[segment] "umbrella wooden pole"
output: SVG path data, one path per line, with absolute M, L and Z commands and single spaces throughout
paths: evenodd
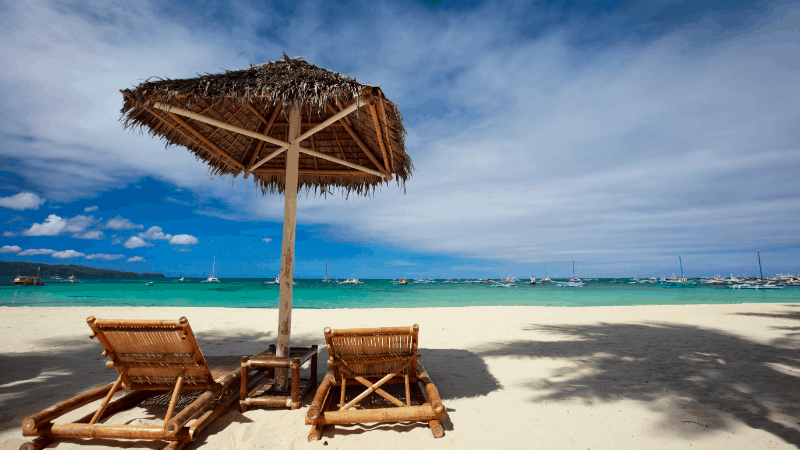
M 301 133 L 301 104 L 295 104 L 291 110 L 288 140 L 294 143 L 287 149 L 286 160 L 286 172 L 284 222 L 281 257 L 278 338 L 276 349 L 276 357 L 289 357 L 291 322 L 293 275 L 297 201 L 298 173 L 300 146 L 300 140 L 295 140 Z M 276 379 L 275 386 L 278 391 L 288 391 L 288 368 L 276 368 Z

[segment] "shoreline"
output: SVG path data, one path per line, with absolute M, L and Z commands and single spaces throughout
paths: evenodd
M 411 424 L 342 426 L 326 429 L 321 442 L 308 443 L 303 417 L 313 395 L 307 395 L 298 411 L 253 408 L 242 415 L 234 406 L 188 448 L 247 448 L 263 445 L 274 448 L 326 448 L 364 448 L 384 445 L 391 448 L 556 448 L 752 448 L 771 441 L 769 448 L 796 448 L 800 443 L 800 368 L 795 355 L 800 347 L 796 337 L 800 305 L 789 303 L 716 304 L 611 306 L 586 309 L 569 306 L 501 306 L 390 308 L 294 309 L 292 317 L 292 345 L 320 344 L 319 377 L 326 371 L 323 327 L 341 328 L 420 325 L 420 354 L 450 416 L 443 439 L 433 439 L 427 426 Z M 276 341 L 277 310 L 273 308 L 88 306 L 28 307 L 3 306 L 0 310 L 0 442 L 0 448 L 16 448 L 24 441 L 18 424 L 27 416 L 92 387 L 113 381 L 115 372 L 105 367 L 98 342 L 89 339 L 85 317 L 171 319 L 187 316 L 204 355 L 255 354 Z M 144 410 L 136 408 L 123 413 L 125 421 L 149 417 Z M 83 441 L 81 448 L 103 448 L 109 441 Z

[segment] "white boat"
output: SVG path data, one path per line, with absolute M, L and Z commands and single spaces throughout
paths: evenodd
M 535 277 L 530 277 L 530 283 L 531 285 L 535 285 L 536 284 L 536 280 Z
M 585 287 L 584 283 L 580 282 L 560 282 L 555 286 L 560 287 Z
M 215 268 L 215 257 L 214 255 L 214 260 L 212 266 L 212 272 L 210 276 L 205 280 L 201 281 L 201 283 L 212 282 L 220 282 L 220 280 L 214 276 Z
M 365 284 L 357 279 L 346 279 L 345 281 L 337 283 L 340 284 Z
M 145 285 L 148 286 L 153 286 L 154 284 L 154 282 L 150 281 L 151 282 L 146 282 Z
M 73 275 L 66 280 L 67 283 L 81 283 L 83 282 L 79 280 Z
M 774 283 L 770 282 L 765 284 L 758 284 L 752 283 L 742 284 L 730 285 L 727 287 L 734 289 L 782 289 L 785 287 L 781 285 L 772 284 Z
M 262 284 L 267 285 L 280 285 L 280 278 L 278 277 L 279 278 L 275 278 L 274 281 L 267 281 L 262 283 Z M 292 284 L 294 285 L 298 284 L 297 283 L 293 281 Z
M 514 284 L 509 283 L 505 283 L 495 282 L 489 287 L 496 287 L 513 288 L 517 288 L 518 286 Z
M 178 279 L 173 280 L 176 281 L 181 282 L 185 281 L 184 277 L 182 276 Z

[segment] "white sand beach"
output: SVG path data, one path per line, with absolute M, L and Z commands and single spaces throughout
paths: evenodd
M 243 414 L 234 406 L 191 445 L 190 449 L 351 449 L 360 448 L 413 449 L 785 449 L 800 447 L 800 304 L 745 304 L 721 305 L 600 307 L 483 307 L 403 309 L 294 310 L 292 338 L 294 345 L 320 344 L 319 378 L 327 369 L 322 328 L 420 325 L 420 353 L 425 367 L 438 388 L 449 415 L 444 438 L 434 440 L 426 423 L 327 427 L 320 442 L 308 443 L 304 416 L 313 395 L 307 395 L 300 410 L 252 408 Z M 0 315 L 0 449 L 15 449 L 28 440 L 21 435 L 20 422 L 26 417 L 85 390 L 114 381 L 117 372 L 105 367 L 100 345 L 90 338 L 85 318 L 174 319 L 187 316 L 205 355 L 251 355 L 264 349 L 276 339 L 277 310 L 214 308 L 133 308 L 126 307 L 2 308 Z M 133 448 L 161 448 L 164 444 L 137 441 L 67 440 L 53 444 L 57 449 Z M 121 424 L 155 419 L 137 407 L 111 418 Z M 69 415 L 82 416 L 91 405 Z

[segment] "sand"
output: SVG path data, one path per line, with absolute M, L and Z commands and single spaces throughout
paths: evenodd
M 395 424 L 327 427 L 321 442 L 309 443 L 303 419 L 312 395 L 306 397 L 300 410 L 252 409 L 243 414 L 234 406 L 189 448 L 274 449 L 344 449 L 359 448 L 414 449 L 772 449 L 797 448 L 800 444 L 800 342 L 800 304 L 745 304 L 723 305 L 599 307 L 483 307 L 403 309 L 297 310 L 293 314 L 293 343 L 300 345 L 321 344 L 319 377 L 326 371 L 323 327 L 341 327 L 420 325 L 420 353 L 449 413 L 445 437 L 435 440 L 425 424 Z M 90 339 L 85 317 L 168 319 L 188 317 L 205 355 L 254 354 L 276 341 L 277 310 L 214 308 L 17 308 L 1 307 L 0 316 L 0 449 L 17 447 L 25 441 L 18 426 L 25 417 L 87 389 L 115 380 L 116 372 L 105 367 L 99 343 Z M 55 445 L 57 449 L 122 447 L 161 448 L 163 444 L 130 441 L 66 440 Z M 156 418 L 136 407 L 113 418 L 118 423 L 146 423 Z M 88 411 L 83 409 L 70 414 L 79 417 Z

